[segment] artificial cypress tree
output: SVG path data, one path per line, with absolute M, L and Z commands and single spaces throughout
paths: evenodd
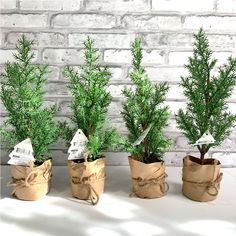
M 222 141 L 228 136 L 233 125 L 236 120 L 236 115 L 231 114 L 228 110 L 227 99 L 231 96 L 233 89 L 236 84 L 236 58 L 229 57 L 227 63 L 219 67 L 217 76 L 212 73 L 216 65 L 217 61 L 216 59 L 212 58 L 212 54 L 207 37 L 202 28 L 194 36 L 195 41 L 194 44 L 193 57 L 189 58 L 188 63 L 185 67 L 188 69 L 189 75 L 185 77 L 181 77 L 181 86 L 183 87 L 185 95 L 188 99 L 186 111 L 182 109 L 179 110 L 176 116 L 176 120 L 179 128 L 183 131 L 190 144 L 194 144 L 205 132 L 209 131 L 215 139 L 215 144 L 205 144 L 197 146 L 200 153 L 200 159 L 204 161 L 204 157 L 210 148 L 221 144 Z
M 98 50 L 94 48 L 94 42 L 89 36 L 84 43 L 85 51 L 84 55 L 85 63 L 84 65 L 80 66 L 80 73 L 72 67 L 68 66 L 65 68 L 64 75 L 70 80 L 69 87 L 73 97 L 71 106 L 73 113 L 72 119 L 73 127 L 65 126 L 65 137 L 67 141 L 71 141 L 72 138 L 77 129 L 81 129 L 88 139 L 87 147 L 87 161 L 94 161 L 102 156 L 102 152 L 107 150 L 111 146 L 115 147 L 119 138 L 115 129 L 111 128 L 106 128 L 105 124 L 108 107 L 111 101 L 111 96 L 107 89 L 108 83 L 111 75 L 107 68 L 108 67 L 103 67 L 99 64 L 100 54 Z
M 37 65 L 33 63 L 35 55 L 32 51 L 33 42 L 26 39 L 27 38 L 23 35 L 18 41 L 17 47 L 17 53 L 14 54 L 15 62 L 7 62 L 5 65 L 5 70 L 1 75 L 1 90 L 0 97 L 7 111 L 8 115 L 7 119 L 4 124 L 0 129 L 0 133 L 3 139 L 12 147 L 17 143 L 27 138 L 31 139 L 32 144 L 36 161 L 39 164 L 48 159 L 49 145 L 55 142 L 58 138 L 60 134 L 60 123 L 54 121 L 53 119 L 55 114 L 58 110 L 58 107 L 54 105 L 48 108 L 43 107 L 44 86 L 47 81 L 46 76 L 48 72 L 48 65 Z
M 126 97 L 126 101 L 123 105 L 122 115 L 129 133 L 128 134 L 128 139 L 125 144 L 126 150 L 136 155 L 141 162 L 148 163 L 155 162 L 162 159 L 164 151 L 170 147 L 171 140 L 165 137 L 162 130 L 167 126 L 169 116 L 168 107 L 163 104 L 167 92 L 169 88 L 167 83 L 165 82 L 153 85 L 141 64 L 143 56 L 142 53 L 141 39 L 137 37 L 132 44 L 132 49 L 131 49 L 133 58 L 132 63 L 133 68 L 130 73 L 130 77 L 134 84 L 134 89 L 126 87 L 123 91 L 123 95 Z M 144 139 L 140 138 L 145 131 L 148 132 Z

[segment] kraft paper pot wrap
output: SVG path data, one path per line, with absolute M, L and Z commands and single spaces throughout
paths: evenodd
M 167 176 L 165 172 L 165 165 L 163 161 L 157 162 L 152 163 L 148 164 L 138 161 L 136 157 L 134 156 L 130 156 L 129 158 L 129 162 L 131 171 L 132 181 L 132 192 L 131 196 L 136 196 L 142 198 L 158 198 L 164 196 L 167 192 L 169 188 L 168 184 L 164 181 Z
M 104 190 L 105 174 L 105 158 L 101 158 L 91 162 L 89 162 L 77 163 L 71 160 L 68 161 L 68 166 L 69 172 L 71 179 L 71 185 L 72 195 L 77 198 L 83 200 L 90 200 L 93 205 L 97 204 L 99 200 L 99 197 Z
M 30 163 L 30 166 L 11 165 L 10 168 L 11 173 L 12 177 L 12 181 L 8 185 L 13 187 L 12 195 L 19 199 L 24 200 L 37 200 L 41 198 L 47 194 L 49 192 L 51 183 L 52 171 L 52 160 L 48 160 L 39 166 L 34 166 L 33 162 Z
M 217 197 L 220 187 L 220 182 L 222 178 L 223 173 L 220 173 L 220 169 L 221 165 L 219 161 L 215 159 L 205 159 L 202 164 L 200 159 L 192 156 L 186 156 L 183 160 L 183 186 L 182 190 L 184 195 L 192 200 L 204 202 L 213 200 Z

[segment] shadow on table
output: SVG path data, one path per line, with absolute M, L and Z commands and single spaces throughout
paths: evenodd
M 167 182 L 169 186 L 169 190 L 167 194 L 168 195 L 182 196 L 182 183 L 172 182 L 174 181 L 168 181 L 167 179 Z
M 6 227 L 9 236 L 11 233 L 11 227 L 8 227 L 13 224 L 20 229 L 30 234 L 30 232 L 38 233 L 42 236 L 62 236 L 66 235 L 71 236 L 140 236 L 206 236 L 208 232 L 212 232 L 212 235 L 218 235 L 225 230 L 231 230 L 227 232 L 234 232 L 235 228 L 233 220 L 232 211 L 230 217 L 226 212 L 231 213 L 223 208 L 217 208 L 217 204 L 212 205 L 208 204 L 194 202 L 186 199 L 182 196 L 181 189 L 181 183 L 177 183 L 169 180 L 170 190 L 166 197 L 158 199 L 149 199 L 129 198 L 130 188 L 131 182 L 129 168 L 124 168 L 120 167 L 107 169 L 107 179 L 104 193 L 98 205 L 93 206 L 84 201 L 80 201 L 71 197 L 69 178 L 66 167 L 63 167 L 54 169 L 53 176 L 52 189 L 48 196 L 39 201 L 31 202 L 27 202 L 14 199 L 6 199 L 10 197 L 10 189 L 3 186 L 10 180 L 3 176 L 9 176 L 7 168 L 1 174 L 1 187 L 3 200 L 1 202 L 1 210 L 0 212 L 2 227 Z M 224 234 L 230 236 L 235 234 Z
M 1 180 L 0 183 L 0 199 L 2 199 L 6 197 L 11 197 L 11 188 L 9 187 L 7 187 L 7 185 L 11 180 L 11 178 L 9 168 L 8 166 L 2 166 L 1 164 L 0 171 L 1 169 L 0 180 Z
M 108 210 L 104 206 L 87 206 L 66 201 L 56 200 L 58 201 L 51 202 L 50 205 L 45 204 L 45 213 L 34 212 L 28 212 L 28 216 L 24 215 L 22 218 L 20 214 L 16 215 L 10 210 L 3 210 L 0 214 L 2 223 L 8 225 L 13 224 L 28 236 L 31 232 L 45 236 L 51 236 L 55 235 L 59 236 L 63 236 L 67 235 L 72 236 L 101 236 L 149 236 L 203 236 L 202 234 L 186 232 L 183 230 L 173 225 L 171 219 L 161 218 L 158 219 L 152 209 L 146 209 L 139 204 L 135 206 L 134 202 L 130 206 L 134 206 L 129 209 L 133 214 L 131 217 L 127 218 L 127 213 L 124 207 L 129 205 L 125 202 L 119 206 L 119 201 L 117 207 L 109 210 L 113 214 L 107 215 Z M 123 212 L 123 218 L 121 215 L 117 218 L 116 210 L 120 207 Z M 53 206 L 54 212 L 52 216 L 50 210 L 51 206 Z M 9 235 L 11 235 L 11 226 L 8 230 Z M 35 206 L 31 205 L 31 211 L 33 211 Z M 26 206 L 25 211 L 30 210 Z M 19 236 L 23 235 L 18 233 Z

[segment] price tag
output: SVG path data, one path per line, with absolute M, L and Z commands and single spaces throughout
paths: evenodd
M 10 159 L 8 162 L 8 164 L 15 165 L 21 165 L 28 166 L 30 161 L 35 161 L 33 154 L 33 149 L 31 141 L 29 138 L 28 138 L 14 146 L 14 150 L 9 154 Z
M 143 132 L 140 136 L 133 144 L 133 146 L 136 146 L 140 144 L 144 139 L 146 137 L 152 126 L 152 124 L 150 124 Z
M 87 137 L 85 135 L 81 129 L 78 129 L 73 138 L 71 142 L 70 143 L 71 145 L 68 150 L 69 155 L 68 160 L 81 159 L 83 159 L 86 151 L 86 145 L 88 141 Z
M 196 144 L 192 144 L 195 146 L 207 144 L 210 144 L 215 143 L 215 139 L 214 138 L 210 133 L 211 132 L 207 131 L 194 143 Z

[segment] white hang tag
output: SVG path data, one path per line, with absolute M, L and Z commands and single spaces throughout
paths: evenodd
M 88 141 L 87 137 L 85 135 L 81 129 L 78 129 L 73 138 L 71 142 L 69 143 L 71 144 L 68 150 L 69 155 L 68 160 L 81 159 L 85 158 L 84 157 L 84 153 L 86 152 L 86 145 Z
M 33 155 L 33 149 L 31 141 L 28 137 L 27 139 L 26 139 L 14 146 L 14 150 L 9 154 L 10 159 L 8 162 L 8 164 L 15 165 L 21 165 L 28 166 L 30 161 L 35 161 L 35 159 Z
M 143 132 L 140 136 L 133 144 L 133 146 L 136 146 L 140 144 L 144 139 L 146 137 L 152 126 L 152 124 L 150 124 Z
M 192 144 L 195 146 L 207 144 L 210 144 L 215 143 L 215 139 L 214 138 L 210 133 L 211 132 L 207 131 L 194 143 L 196 144 Z
M 76 150 L 71 150 L 70 152 L 70 156 L 69 154 L 68 160 L 80 159 L 84 158 L 83 155 L 85 151 L 85 148 L 80 148 Z

